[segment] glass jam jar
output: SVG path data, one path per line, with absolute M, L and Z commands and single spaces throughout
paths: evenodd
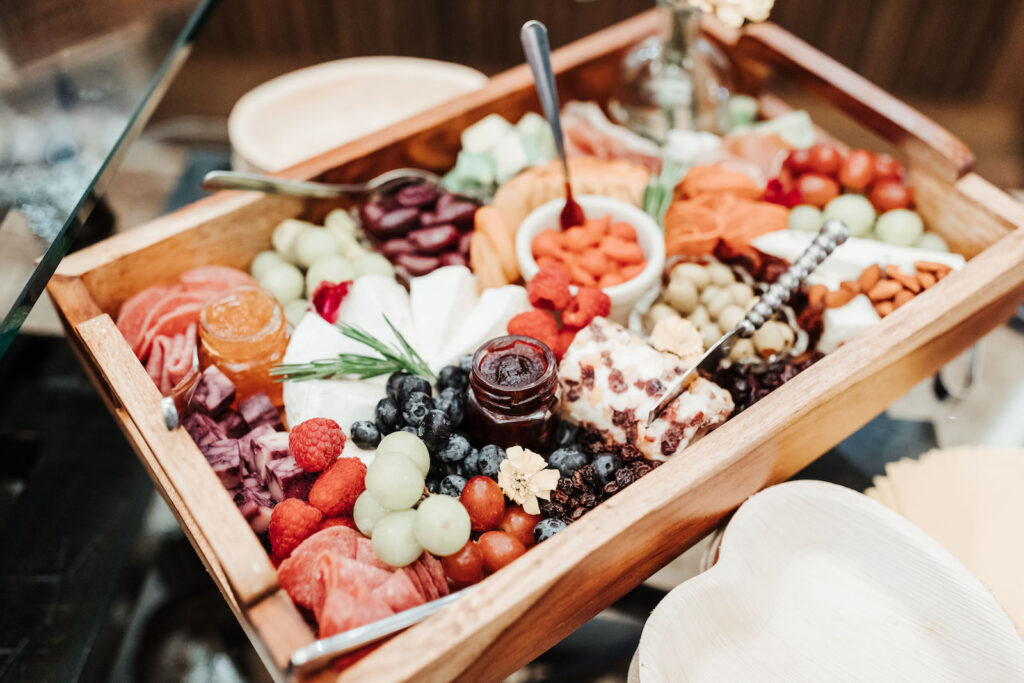
M 236 402 L 258 392 L 265 392 L 276 406 L 283 405 L 282 385 L 269 375 L 270 367 L 282 361 L 288 342 L 287 326 L 282 307 L 272 295 L 258 287 L 245 285 L 227 290 L 209 299 L 200 313 L 199 327 L 200 341 L 198 354 L 201 368 L 205 368 L 211 364 L 216 365 L 236 386 Z
M 504 447 L 519 445 L 534 450 L 544 450 L 552 435 L 556 407 L 558 402 L 556 361 L 550 349 L 540 341 L 524 336 L 510 335 L 493 339 L 479 348 L 473 356 L 466 407 L 466 422 L 469 433 L 478 443 L 495 444 Z

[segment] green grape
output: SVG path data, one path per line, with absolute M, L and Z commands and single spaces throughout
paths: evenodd
M 302 299 L 297 299 L 284 304 L 284 312 L 286 320 L 294 327 L 297 327 L 308 310 L 310 305 L 308 300 Z
M 285 260 L 291 263 L 296 263 L 295 247 L 298 236 L 308 229 L 316 227 L 306 221 L 302 221 L 295 219 L 286 219 L 279 224 L 273 231 L 271 240 L 274 248 L 280 255 Z
M 294 244 L 295 253 L 298 264 L 307 268 L 324 257 L 337 254 L 338 248 L 337 242 L 325 228 L 314 227 L 305 230 L 298 234 Z
M 428 551 L 439 556 L 446 556 L 456 553 L 466 544 L 470 537 L 471 525 L 469 514 L 459 500 L 447 495 L 433 495 L 420 503 L 416 511 L 415 532 L 416 538 L 421 546 Z
M 414 531 L 414 527 L 417 514 L 415 510 L 404 510 L 389 513 L 375 525 L 372 540 L 372 545 L 375 555 L 383 562 L 394 567 L 406 566 L 419 558 L 423 550 L 416 538 Z
M 264 273 L 262 277 L 257 279 L 258 283 L 276 297 L 282 305 L 301 298 L 303 294 L 304 280 L 302 274 L 297 267 L 289 263 L 283 262 L 272 267 Z
M 422 494 L 424 485 L 424 475 L 414 462 L 400 453 L 391 452 L 378 454 L 368 468 L 365 481 L 367 491 L 382 505 L 391 510 L 404 510 L 416 504 Z
M 922 237 L 924 230 L 922 218 L 916 212 L 906 209 L 893 209 L 882 214 L 877 221 L 875 232 L 878 239 L 887 243 L 900 246 L 911 246 L 917 243 Z
M 354 505 L 353 514 L 354 520 L 358 529 L 366 536 L 372 538 L 373 531 L 379 521 L 389 514 L 389 510 L 381 505 L 368 491 L 365 491 L 358 496 Z
M 258 280 L 272 267 L 285 262 L 278 252 L 272 250 L 268 250 L 262 252 L 256 256 L 252 262 L 250 270 L 252 277 Z
M 377 274 L 390 277 L 394 276 L 394 270 L 390 262 L 381 254 L 370 252 L 366 252 L 354 259 L 353 265 L 358 275 L 373 274 Z
M 870 234 L 876 219 L 876 212 L 870 201 L 861 194 L 845 194 L 832 199 L 826 206 L 822 215 L 823 220 L 839 219 L 848 227 L 851 237 L 865 237 Z
M 949 252 L 949 247 L 945 240 L 939 234 L 932 232 L 925 232 L 914 246 L 918 248 L 932 250 L 932 251 Z
M 805 204 L 794 207 L 789 214 L 788 223 L 788 229 L 806 232 L 818 232 L 823 221 L 821 211 L 815 206 Z
M 378 455 L 386 453 L 399 453 L 405 456 L 414 463 L 425 477 L 428 473 L 430 465 L 430 458 L 428 450 L 423 441 L 417 435 L 403 431 L 397 431 L 383 437 L 375 450 Z
M 306 288 L 307 296 L 311 298 L 321 283 L 325 281 L 334 284 L 349 280 L 353 280 L 356 276 L 356 272 L 351 263 L 339 256 L 330 254 L 316 260 L 309 268 L 306 274 Z

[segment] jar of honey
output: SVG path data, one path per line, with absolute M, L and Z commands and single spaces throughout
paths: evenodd
M 503 447 L 518 445 L 538 451 L 545 449 L 552 435 L 558 398 L 557 393 L 556 361 L 550 349 L 538 340 L 526 336 L 508 335 L 491 340 L 478 349 L 473 356 L 466 407 L 466 421 L 469 434 L 479 443 L 496 444 Z
M 272 295 L 258 287 L 246 285 L 233 288 L 218 294 L 208 300 L 200 314 L 199 327 L 199 361 L 202 368 L 215 364 L 236 386 L 236 400 L 241 400 L 255 393 L 265 392 L 278 407 L 283 403 L 282 385 L 269 375 L 270 367 L 282 361 L 288 342 L 287 324 L 282 307 Z

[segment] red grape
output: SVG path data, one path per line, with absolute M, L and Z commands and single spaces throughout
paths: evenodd
M 541 515 L 533 515 L 526 512 L 519 506 L 512 506 L 507 509 L 499 528 L 506 532 L 521 542 L 527 549 L 535 544 L 533 533 L 534 528 L 541 519 Z
M 856 192 L 862 192 L 869 186 L 874 179 L 874 170 L 875 156 L 868 150 L 854 150 L 849 154 L 840 167 L 838 178 L 842 186 Z
M 502 521 L 505 511 L 505 501 L 504 496 L 496 482 L 488 477 L 484 476 L 475 476 L 467 482 L 460 496 L 460 500 L 470 516 L 472 531 L 487 531 L 496 528 Z
M 471 585 L 480 581 L 483 577 L 484 561 L 483 554 L 476 543 L 470 539 L 463 548 L 454 554 L 441 558 L 442 567 L 450 580 L 461 587 Z
M 913 202 L 912 191 L 898 180 L 885 179 L 875 182 L 868 196 L 869 199 L 879 213 L 883 213 L 892 209 L 901 208 L 911 208 Z
M 802 203 L 811 204 L 821 209 L 839 194 L 839 187 L 837 182 L 828 176 L 816 173 L 806 173 L 797 180 L 797 190 L 799 191 Z
M 820 143 L 813 146 L 809 149 L 809 171 L 833 177 L 839 172 L 842 161 L 842 156 L 833 145 L 825 143 Z
M 877 180 L 887 179 L 898 180 L 902 178 L 903 174 L 903 169 L 899 162 L 891 156 L 887 154 L 880 154 L 875 158 L 874 165 L 874 173 Z
M 502 568 L 526 552 L 526 548 L 518 539 L 503 531 L 489 531 L 481 536 L 477 543 L 483 556 L 483 563 L 488 572 L 492 573 Z

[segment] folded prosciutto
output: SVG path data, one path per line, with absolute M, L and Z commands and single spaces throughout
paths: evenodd
M 734 408 L 730 393 L 705 378 L 697 378 L 683 394 L 670 404 L 649 428 L 644 423 L 649 410 L 664 393 L 673 379 L 686 371 L 688 365 L 675 355 L 658 351 L 619 324 L 599 317 L 579 331 L 560 363 L 558 377 L 562 395 L 562 412 L 569 421 L 598 432 L 607 444 L 632 445 L 649 459 L 664 460 L 685 448 L 695 437 L 725 421 Z

